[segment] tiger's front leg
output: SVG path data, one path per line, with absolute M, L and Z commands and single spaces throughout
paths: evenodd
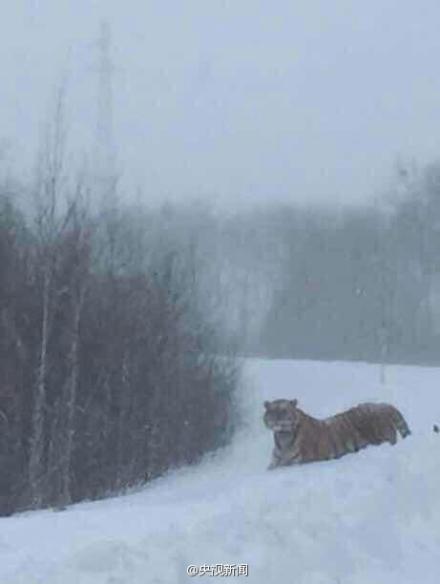
M 272 458 L 270 463 L 268 467 L 267 466 L 267 470 L 272 470 L 282 465 L 280 461 L 280 458 L 277 452 L 274 450 L 272 454 Z
M 272 470 L 279 467 L 286 466 L 294 465 L 300 463 L 296 456 L 292 456 L 292 454 L 288 454 L 283 456 L 278 452 L 274 451 L 272 455 L 272 459 L 267 469 L 268 470 Z

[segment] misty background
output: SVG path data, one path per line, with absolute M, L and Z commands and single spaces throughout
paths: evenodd
M 67 77 L 69 132 L 72 157 L 93 156 L 97 115 L 98 56 L 96 46 L 100 24 L 104 19 L 111 26 L 113 74 L 113 129 L 119 169 L 127 186 L 126 197 L 139 189 L 146 201 L 169 197 L 201 196 L 233 205 L 264 200 L 360 202 L 378 195 L 388 186 L 392 167 L 398 158 L 423 163 L 436 157 L 439 150 L 438 98 L 440 82 L 435 65 L 440 43 L 437 30 L 440 9 L 434 0 L 426 0 L 421 7 L 405 1 L 337 2 L 277 2 L 274 6 L 258 0 L 204 2 L 189 0 L 184 3 L 132 0 L 126 2 L 81 0 L 19 0 L 4 7 L 0 25 L 0 59 L 1 81 L 0 122 L 5 167 L 28 173 L 41 133 L 41 126 L 50 112 L 53 88 L 63 74 Z
M 236 395 L 240 382 L 240 356 L 381 362 L 381 382 L 385 381 L 387 363 L 440 363 L 440 248 L 439 79 L 436 73 L 439 7 L 432 1 L 416 7 L 409 3 L 303 3 L 223 2 L 147 3 L 22 1 L 8 7 L 0 23 L 0 144 L 0 464 L 0 513 L 65 504 L 121 491 L 151 480 L 171 468 L 196 462 L 229 441 L 238 424 Z

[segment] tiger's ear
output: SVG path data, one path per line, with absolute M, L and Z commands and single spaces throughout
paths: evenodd
M 290 404 L 294 407 L 296 407 L 298 403 L 298 400 L 296 399 L 292 400 L 290 400 Z
M 270 407 L 270 403 L 269 401 L 265 401 L 264 403 L 264 407 L 267 409 L 271 408 Z

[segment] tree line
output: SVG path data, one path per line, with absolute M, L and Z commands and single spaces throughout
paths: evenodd
M 132 215 L 120 205 L 108 206 L 92 213 L 86 202 L 85 189 L 80 184 L 72 195 L 60 201 L 55 180 L 44 182 L 35 213 L 21 213 L 8 192 L 0 193 L 0 488 L 0 514 L 49 506 L 63 507 L 72 502 L 100 497 L 147 481 L 173 467 L 197 462 L 204 453 L 227 443 L 234 425 L 233 398 L 238 376 L 237 366 L 210 317 L 202 308 L 197 280 L 198 266 L 192 250 L 178 245 L 163 230 L 161 240 L 149 238 L 149 249 L 145 247 L 141 229 L 130 223 Z
M 440 363 L 440 164 L 431 164 L 419 170 L 405 168 L 400 170 L 389 193 L 379 201 L 361 206 L 338 208 L 330 204 L 309 206 L 275 202 L 239 211 L 216 211 L 206 205 L 191 205 L 191 211 L 176 207 L 170 222 L 176 232 L 188 232 L 208 259 L 200 275 L 210 310 L 224 324 L 243 355 L 282 358 L 345 359 L 369 361 L 431 364 Z
M 364 360 L 368 362 L 440 363 L 440 166 L 432 165 L 417 174 L 405 173 L 398 181 L 399 188 L 386 204 L 341 211 L 300 212 L 292 210 L 280 217 L 279 231 L 284 242 L 284 251 L 280 260 L 280 278 L 273 290 L 271 303 L 261 328 L 261 332 L 255 351 L 268 355 L 282 357 Z

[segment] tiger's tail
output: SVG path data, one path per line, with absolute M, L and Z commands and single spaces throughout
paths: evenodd
M 402 438 L 405 438 L 412 433 L 406 421 L 400 411 L 393 407 L 392 416 L 393 423 L 394 423 Z

